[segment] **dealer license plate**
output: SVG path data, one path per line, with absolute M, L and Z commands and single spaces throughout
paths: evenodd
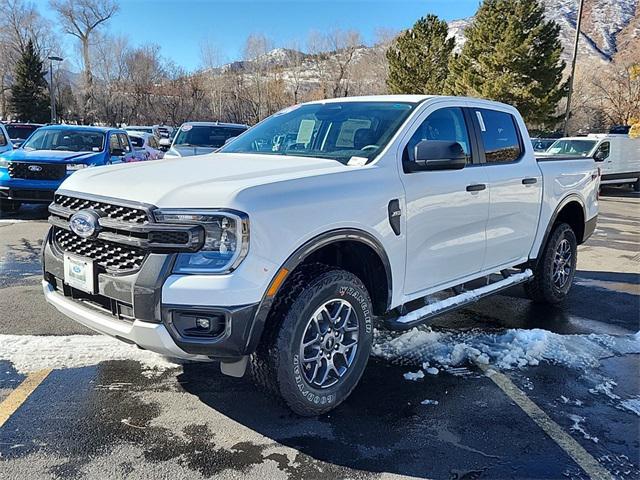
M 88 258 L 65 254 L 64 257 L 64 282 L 68 285 L 88 293 L 95 294 L 95 288 L 94 265 L 92 260 Z

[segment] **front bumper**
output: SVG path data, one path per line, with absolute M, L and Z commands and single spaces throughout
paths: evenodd
M 43 249 L 44 291 L 46 300 L 65 315 L 94 330 L 149 350 L 172 357 L 196 360 L 218 359 L 232 361 L 252 353 L 262 329 L 256 327 L 258 303 L 234 306 L 219 306 L 188 303 L 188 298 L 178 303 L 174 300 L 181 297 L 173 287 L 173 303 L 163 303 L 163 288 L 168 278 L 176 278 L 171 273 L 176 254 L 148 254 L 138 271 L 128 274 L 110 274 L 106 272 L 98 272 L 95 295 L 85 294 L 64 284 L 63 255 L 53 243 L 50 232 L 46 237 Z M 180 320 L 186 316 L 207 316 L 221 320 L 221 328 L 209 336 L 185 334 Z
M 59 311 L 65 315 L 95 331 L 118 339 L 128 343 L 137 345 L 141 348 L 176 358 L 195 360 L 208 360 L 208 356 L 190 354 L 178 347 L 164 325 L 136 320 L 130 323 L 119 320 L 112 316 L 95 311 L 83 306 L 58 292 L 52 284 L 43 279 L 42 284 L 46 300 Z

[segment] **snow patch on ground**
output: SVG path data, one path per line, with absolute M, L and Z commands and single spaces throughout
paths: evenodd
M 422 405 L 437 405 L 440 403 L 436 400 L 434 400 L 426 399 L 421 402 Z
M 581 423 L 585 421 L 585 418 L 578 415 L 573 414 L 569 414 L 568 417 L 572 420 L 573 424 L 571 427 L 571 431 L 576 431 L 582 434 L 585 439 L 593 441 L 595 443 L 599 442 L 599 438 L 589 435 L 584 429 Z
M 413 381 L 424 378 L 424 371 L 420 370 L 416 372 L 408 372 L 403 374 L 403 376 L 406 380 Z
M 640 353 L 640 334 L 615 336 L 602 334 L 574 335 L 562 335 L 539 329 L 512 329 L 497 333 L 489 333 L 479 330 L 461 331 L 434 331 L 428 328 L 415 328 L 400 335 L 395 335 L 389 332 L 376 331 L 373 355 L 399 364 L 410 365 L 424 365 L 442 370 L 478 363 L 489 365 L 502 370 L 519 368 L 544 362 L 584 370 L 599 366 L 600 360 L 608 357 L 633 353 Z
M 83 367 L 97 364 L 104 361 L 117 360 L 131 360 L 140 362 L 145 369 L 145 376 L 152 376 L 156 373 L 178 366 L 172 360 L 152 352 L 146 351 L 102 335 L 42 336 L 18 335 L 0 335 L 0 360 L 9 360 L 17 371 L 24 373 L 50 368 L 54 369 Z
M 624 400 L 620 402 L 620 405 L 624 408 L 635 413 L 636 415 L 640 416 L 640 397 L 635 397 L 637 398 L 632 398 Z

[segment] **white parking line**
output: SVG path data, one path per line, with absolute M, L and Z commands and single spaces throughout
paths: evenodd
M 591 455 L 574 439 L 555 422 L 506 376 L 486 365 L 478 364 L 479 368 L 512 400 L 561 448 L 587 473 L 592 480 L 608 480 L 612 478 L 611 473 L 601 466 L 595 458 Z

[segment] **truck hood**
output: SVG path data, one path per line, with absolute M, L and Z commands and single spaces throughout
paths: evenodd
M 151 204 L 161 207 L 195 208 L 232 207 L 234 195 L 246 188 L 293 179 L 342 171 L 347 167 L 333 160 L 287 156 L 220 153 L 206 155 L 90 168 L 77 172 L 66 180 L 60 188 L 65 190 Z
M 84 163 L 91 164 L 96 159 L 101 156 L 102 152 L 78 152 L 54 150 L 25 150 L 21 148 L 6 152 L 0 155 L 4 159 L 10 161 L 36 162 L 51 163 Z

